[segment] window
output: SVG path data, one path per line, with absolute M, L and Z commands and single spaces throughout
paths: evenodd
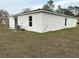
M 32 27 L 32 16 L 29 16 L 29 26 Z
M 29 16 L 29 21 L 32 21 L 32 16 Z
M 67 18 L 65 18 L 65 27 L 67 24 Z

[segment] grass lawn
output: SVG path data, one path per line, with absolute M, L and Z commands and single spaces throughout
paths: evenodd
M 53 32 L 43 33 L 45 34 L 40 34 L 32 32 L 22 31 L 15 32 L 12 30 L 8 29 L 8 27 L 3 26 L 5 25 L 0 25 L 0 57 L 4 57 L 2 58 L 9 57 L 14 57 L 12 58 L 19 57 L 28 57 L 33 58 L 31 57 L 35 58 L 34 57 L 36 58 L 39 57 L 43 58 L 41 57 L 49 57 L 47 58 L 56 57 L 60 57 L 58 58 L 63 57 L 79 57 L 79 24 L 76 28 L 61 30 Z

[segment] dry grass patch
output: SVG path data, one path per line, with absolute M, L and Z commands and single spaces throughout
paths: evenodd
M 34 57 L 32 58 L 36 57 L 34 58 L 39 57 L 50 57 L 48 58 L 55 57 L 79 57 L 79 26 L 76 27 L 76 28 L 61 30 L 53 32 L 50 32 L 42 34 L 34 33 L 35 32 L 20 31 L 15 32 L 12 30 L 8 29 L 8 27 L 1 25 L 0 26 L 0 57 L 5 57 L 3 58 L 8 57 L 14 57 L 12 58 L 19 57 L 31 57 L 29 58 Z

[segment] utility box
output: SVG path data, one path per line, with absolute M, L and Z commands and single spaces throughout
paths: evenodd
M 17 30 L 21 30 L 21 26 L 20 25 L 16 25 L 15 29 Z

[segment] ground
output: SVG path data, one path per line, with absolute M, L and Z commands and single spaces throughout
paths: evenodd
M 20 57 L 18 58 L 23 57 L 33 58 L 31 57 L 35 58 L 33 57 L 38 58 L 38 57 L 41 58 L 39 57 L 43 58 L 45 57 L 48 58 L 46 57 L 50 58 L 53 57 L 51 58 L 60 57 L 58 58 L 63 57 L 67 57 L 65 58 L 70 57 L 68 58 L 73 57 L 79 57 L 79 25 L 75 28 L 60 30 L 58 31 L 45 33 L 41 34 L 27 31 L 18 31 L 16 32 L 13 30 L 8 29 L 8 27 L 3 25 L 0 25 L 0 57 L 4 57 L 2 58 L 9 57 L 7 58 L 12 57 L 10 58 L 14 57 L 13 58 L 17 57 L 15 58 Z

